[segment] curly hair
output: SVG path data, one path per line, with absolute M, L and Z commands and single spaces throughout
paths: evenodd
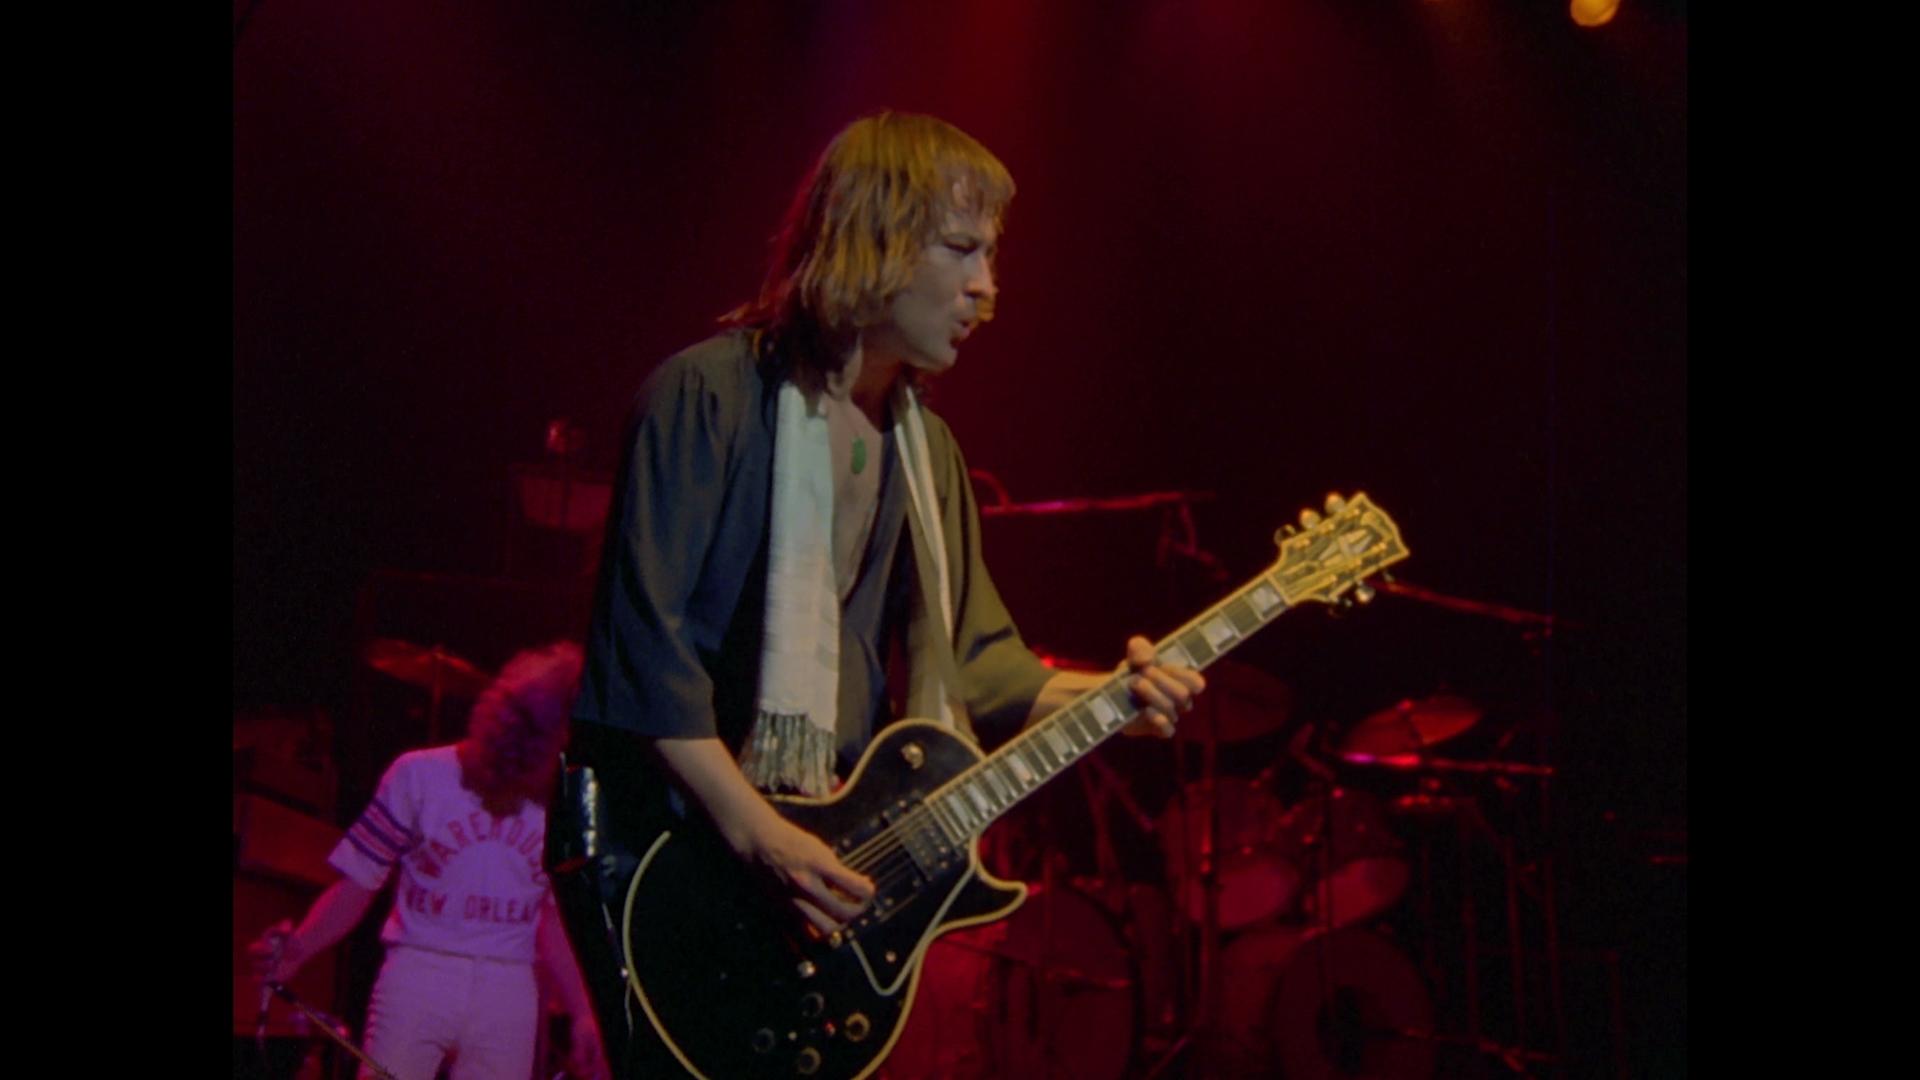
M 982 215 L 999 227 L 1016 188 L 1005 166 L 978 142 L 949 123 L 930 116 L 886 111 L 854 121 L 835 137 L 795 193 L 775 242 L 768 273 L 756 298 L 723 316 L 723 323 L 757 329 L 762 357 L 784 355 L 817 371 L 837 371 L 857 331 L 882 319 L 888 301 L 908 284 L 923 249 L 937 238 L 949 211 Z M 981 320 L 991 319 L 991 302 L 983 304 Z
M 464 785 L 478 794 L 491 806 L 515 804 L 520 797 L 543 799 L 551 767 L 564 740 L 583 665 L 582 648 L 571 642 L 563 641 L 517 653 L 475 702 L 470 713 L 461 755 Z

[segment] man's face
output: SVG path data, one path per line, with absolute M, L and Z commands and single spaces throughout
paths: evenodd
M 942 229 L 922 252 L 907 286 L 890 300 L 885 321 L 869 329 L 865 338 L 866 347 L 929 373 L 944 372 L 956 362 L 958 346 L 981 321 L 981 308 L 996 294 L 992 266 L 997 247 L 997 230 L 991 220 L 980 215 L 953 210 L 947 214 Z

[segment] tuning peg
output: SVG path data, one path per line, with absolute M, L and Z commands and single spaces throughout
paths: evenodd
M 1340 514 L 1346 507 L 1346 500 L 1337 493 L 1330 493 L 1325 500 L 1325 508 L 1328 514 Z
M 1368 603 L 1375 597 L 1376 591 L 1373 587 L 1364 583 L 1357 585 L 1353 592 L 1354 597 L 1358 602 L 1363 604 Z
M 1310 509 L 1305 509 L 1301 511 L 1300 520 L 1302 527 L 1311 528 L 1317 525 L 1321 522 L 1322 518 L 1320 514 Z

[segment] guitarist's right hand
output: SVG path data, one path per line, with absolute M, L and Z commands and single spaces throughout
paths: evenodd
M 842 864 L 827 844 L 781 816 L 771 803 L 747 781 L 723 743 L 715 737 L 658 739 L 654 744 L 660 756 L 704 808 L 733 851 L 752 867 L 765 872 L 780 895 L 789 900 L 816 930 L 829 934 L 860 913 L 873 896 L 873 882 Z
M 831 934 L 863 911 L 874 895 L 874 885 L 869 879 L 845 866 L 822 840 L 780 816 L 768 806 L 769 813 L 735 843 L 735 850 L 744 860 L 770 874 L 776 887 L 820 933 Z

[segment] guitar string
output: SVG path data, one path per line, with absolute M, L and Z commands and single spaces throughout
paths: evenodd
M 841 857 L 844 865 L 861 872 L 904 844 L 897 827 L 916 818 L 923 818 L 930 804 L 946 796 L 970 775 L 986 776 L 986 765 L 1000 759 L 1009 760 L 1023 744 L 1033 746 L 1036 758 L 1044 763 L 1046 755 L 1040 753 L 1041 725 L 1018 734 L 1007 746 L 983 759 L 978 766 L 954 777 L 922 798 L 920 806 L 899 822 L 890 825 Z M 996 817 L 1078 757 L 1088 752 L 1139 712 L 1138 707 L 1125 711 L 1111 727 L 1094 720 L 1097 732 L 1085 748 L 1071 735 L 1065 736 L 1071 752 L 1055 754 L 1061 761 L 1033 784 L 1020 783 L 1017 770 L 1006 770 L 1014 775 L 1001 780 L 1016 795 L 1002 807 L 989 797 L 990 817 Z M 1081 703 L 1103 695 L 1132 673 L 1120 672 L 1077 696 L 1075 700 L 1048 717 L 1046 722 L 1059 726 Z M 1169 635 L 1161 645 L 1180 644 L 1180 639 L 1255 586 L 1250 582 Z M 962 822 L 963 840 L 985 831 L 971 828 Z M 1236 644 L 1247 634 L 1236 634 Z M 1190 657 L 1191 648 L 1182 649 Z M 1221 654 L 1216 648 L 1213 659 Z
M 886 827 L 866 842 L 848 852 L 843 861 L 849 867 L 863 873 L 894 852 L 903 848 L 905 844 L 901 827 L 922 828 L 931 822 L 934 828 L 940 829 L 939 819 L 934 813 L 930 804 L 936 799 L 940 798 L 965 778 L 963 774 L 929 793 L 915 809 L 897 822 Z M 962 842 L 979 834 L 971 828 L 961 825 L 961 835 L 957 842 Z M 1019 785 L 1019 795 L 1023 796 L 1038 786 L 1034 785 Z M 997 813 L 1013 805 L 1010 800 L 1005 807 L 997 807 Z M 999 755 L 982 760 L 983 764 Z
M 1036 727 L 1018 736 L 999 752 L 984 759 L 978 767 L 955 777 L 928 794 L 914 810 L 843 856 L 843 864 L 865 875 L 883 859 L 904 847 L 902 827 L 921 828 L 933 817 L 932 804 L 950 793 L 971 774 L 985 776 L 987 764 L 1000 759 L 1010 759 L 1022 746 L 1032 746 L 1036 760 L 1045 763 L 1046 757 L 1040 753 L 1040 728 Z M 1005 768 L 1012 776 L 1002 778 L 1002 783 L 1016 795 L 1003 805 L 989 795 L 990 814 L 996 817 L 1072 762 L 1080 755 L 1089 752 L 1136 712 L 1132 710 L 1109 728 L 1103 728 L 1085 748 L 1068 735 L 1069 754 L 1054 753 L 1060 761 L 1030 784 L 1019 781 L 1016 770 Z M 960 821 L 962 842 L 982 833 Z M 1116 679 L 1082 694 L 1080 701 L 1106 691 Z M 1072 709 L 1071 705 L 1049 718 L 1049 722 L 1062 723 Z M 969 807 L 978 815 L 977 804 Z M 936 817 L 933 827 L 940 828 Z
M 1039 753 L 1041 726 L 1021 733 L 1002 750 L 983 759 L 980 765 L 956 776 L 924 797 L 919 807 L 843 856 L 843 863 L 862 874 L 905 845 L 899 827 L 911 823 L 915 828 L 922 826 L 933 802 L 946 796 L 970 775 L 986 776 L 987 764 L 1003 758 L 1009 761 L 1022 744 L 1031 745 L 1043 763 L 1047 756 Z M 1066 738 L 1071 751 L 1067 754 L 1053 753 L 1061 762 L 1034 784 L 1021 784 L 1014 769 L 1014 777 L 1001 779 L 1016 795 L 1002 807 L 990 796 L 988 817 L 996 817 L 1081 755 L 1088 753 L 1140 711 L 1137 707 L 1126 711 L 1111 726 L 1093 720 L 1097 732 L 1085 748 L 1070 733 Z M 1268 578 L 1269 570 L 1250 581 L 1166 637 L 1159 647 L 1178 646 L 1189 659 L 1195 650 L 1182 640 L 1195 632 L 1210 619 L 1224 616 L 1232 603 L 1243 598 Z M 1064 727 L 1065 718 L 1084 702 L 1106 693 L 1130 673 L 1121 672 L 1078 696 L 1076 700 L 1049 717 L 1047 722 Z M 1243 631 L 1236 626 L 1227 648 L 1237 645 L 1293 605 L 1283 603 L 1270 612 L 1255 612 L 1256 625 Z M 1210 659 L 1196 666 L 1204 668 L 1225 652 L 1209 640 Z M 962 822 L 963 840 L 983 833 Z
M 940 820 L 930 805 L 936 799 L 943 797 L 966 777 L 962 774 L 928 794 L 915 809 L 897 822 L 886 827 L 866 842 L 848 852 L 844 859 L 844 864 L 864 874 L 880 865 L 881 861 L 904 848 L 903 828 L 920 829 L 931 823 L 935 829 L 940 829 Z M 995 800 L 988 800 L 996 815 L 1045 782 L 1043 778 L 1031 784 L 1023 784 L 1016 779 L 1003 780 L 1017 795 L 1003 806 L 994 806 Z M 960 823 L 961 835 L 958 842 L 964 842 L 980 833 L 974 829 Z M 1031 731 L 1008 745 L 1009 753 L 1021 744 L 1034 742 Z M 1073 759 L 1066 757 L 1051 772 L 1063 768 Z M 983 765 L 1003 755 L 997 754 L 983 760 Z
M 963 817 L 950 812 L 945 819 L 934 815 L 932 806 L 970 776 L 988 776 L 987 764 L 1003 758 L 1010 762 L 1023 744 L 1033 747 L 1033 759 L 1044 763 L 1048 755 L 1041 752 L 1040 726 L 1021 733 L 1004 748 L 926 795 L 913 810 L 846 854 L 844 864 L 875 879 L 876 889 L 889 888 L 911 873 L 917 862 L 909 852 L 903 862 L 899 858 L 905 847 L 902 827 L 923 828 L 931 817 L 933 826 L 944 834 L 946 820 L 958 819 L 962 842 L 977 836 L 998 816 L 1080 756 L 1088 753 L 1141 711 L 1138 707 L 1128 710 L 1111 725 L 1093 722 L 1098 731 L 1084 748 L 1069 734 L 1070 754 L 1053 753 L 1061 761 L 1029 784 L 1019 780 L 1020 770 L 1008 769 L 1010 775 L 1001 777 L 1001 783 L 1015 795 L 1002 806 L 988 785 L 989 820 L 977 829 Z M 1271 573 L 1269 569 L 1169 635 L 1161 645 L 1178 645 L 1190 659 L 1195 651 L 1181 640 L 1213 618 L 1224 616 L 1230 604 L 1250 594 Z M 1245 629 L 1234 627 L 1227 650 L 1208 640 L 1209 659 L 1195 666 L 1202 668 L 1297 604 L 1282 603 L 1267 612 L 1255 611 L 1255 626 Z M 1122 673 L 1087 691 L 1048 720 L 1064 724 L 1064 718 L 1081 703 L 1104 693 L 1126 674 Z M 888 870 L 874 875 L 889 858 L 895 860 Z
M 919 805 L 898 821 L 885 827 L 872 838 L 842 856 L 843 864 L 864 874 L 867 867 L 877 865 L 879 859 L 903 847 L 905 843 L 901 830 L 901 826 L 924 827 L 934 815 L 930 805 L 934 799 L 941 798 L 947 790 L 964 778 L 963 774 L 925 796 Z M 972 829 L 963 829 L 961 842 L 974 835 Z M 934 819 L 934 827 L 939 828 L 938 820 Z
M 1141 711 L 1137 706 L 1119 715 L 1110 725 L 1088 716 L 1096 733 L 1087 736 L 1084 726 L 1075 731 L 1090 740 L 1084 747 L 1072 733 L 1063 735 L 1069 749 L 1065 754 L 1055 749 L 1052 755 L 1059 763 L 1037 774 L 1034 783 L 1021 782 L 1016 771 L 1007 765 L 1024 746 L 1033 748 L 1033 759 L 1045 764 L 1048 755 L 1041 753 L 1041 726 L 1021 733 L 999 751 L 925 795 L 915 809 L 842 857 L 843 864 L 863 874 L 906 845 L 901 827 L 921 828 L 932 815 L 932 805 L 972 777 L 986 777 L 989 763 L 998 763 L 1008 775 L 1000 776 L 1001 784 L 1014 795 L 1002 805 L 987 787 L 988 812 L 979 811 L 977 804 L 968 805 L 973 814 L 993 819 L 1083 755 L 1091 751 Z M 1080 703 L 1105 694 L 1126 676 L 1118 673 L 1107 681 L 1082 693 L 1077 699 L 1048 718 L 1047 722 L 1062 727 Z M 961 843 L 985 831 L 960 820 Z M 1167 639 L 1174 643 L 1182 635 L 1178 631 Z M 941 828 L 936 818 L 934 828 Z

